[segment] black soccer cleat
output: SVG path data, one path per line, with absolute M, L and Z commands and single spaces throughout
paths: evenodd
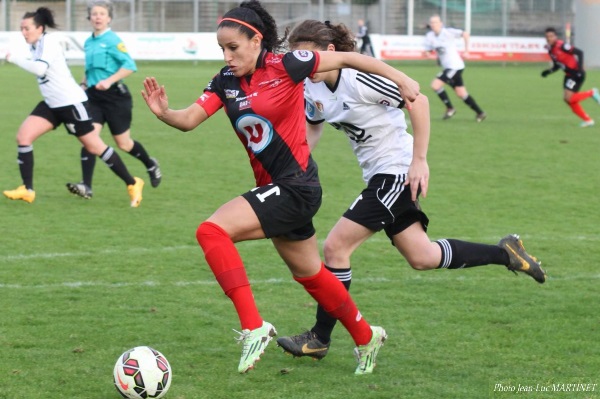
M 66 186 L 70 192 L 82 198 L 87 199 L 91 199 L 93 195 L 92 191 L 93 190 L 82 182 L 80 183 L 67 183 Z
M 443 120 L 446 120 L 451 118 L 455 115 L 456 111 L 454 108 L 448 108 L 444 114 L 443 116 Z
M 539 283 L 544 283 L 546 279 L 546 273 L 541 267 L 541 263 L 535 257 L 531 256 L 526 252 L 522 242 L 517 234 L 511 234 L 501 239 L 498 246 L 504 249 L 509 254 L 510 264 L 506 266 L 510 270 L 516 273 L 518 271 L 528 274 Z
M 152 187 L 156 188 L 160 184 L 162 179 L 162 175 L 159 163 L 157 159 L 155 158 L 151 158 L 151 159 L 154 164 L 152 167 L 147 169 Z
M 298 335 L 286 337 L 281 337 L 277 339 L 278 346 L 282 347 L 285 352 L 297 357 L 308 356 L 318 360 L 322 359 L 327 355 L 330 343 L 324 344 L 319 340 L 317 334 L 311 331 L 307 331 Z

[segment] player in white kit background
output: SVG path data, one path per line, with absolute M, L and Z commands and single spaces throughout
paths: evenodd
M 428 99 L 421 93 L 408 111 L 413 131 L 412 135 L 408 133 L 404 112 L 405 102 L 397 86 L 392 82 L 380 76 L 364 73 L 351 69 L 341 69 L 317 74 L 313 77 L 305 80 L 305 112 L 307 120 L 307 137 L 310 147 L 315 148 L 326 121 L 346 135 L 362 170 L 366 187 L 353 202 L 328 235 L 323 248 L 326 266 L 349 290 L 352 274 L 350 260 L 352 254 L 361 244 L 378 231 L 384 230 L 392 243 L 415 270 L 427 270 L 443 268 L 458 269 L 491 264 L 506 266 L 509 270 L 525 272 L 541 284 L 545 281 L 545 273 L 536 259 L 527 254 L 517 236 L 509 235 L 501 239 L 498 245 L 479 244 L 452 239 L 430 240 L 427 234 L 428 219 L 418 204 L 419 193 L 426 195 L 428 189 L 429 173 L 427 154 L 430 135 L 430 119 Z M 315 51 L 354 51 L 353 37 L 345 26 L 308 20 L 295 27 L 288 39 L 290 48 Z M 335 320 L 318 307 L 316 324 L 311 330 L 299 335 L 279 338 L 277 342 L 286 351 L 296 356 L 309 356 L 320 359 L 327 353 Z
M 464 41 L 465 51 L 462 56 L 468 57 L 469 41 L 470 36 L 468 32 L 458 29 L 445 27 L 438 15 L 433 15 L 429 21 L 429 27 L 431 30 L 425 35 L 425 50 L 426 56 L 429 56 L 435 50 L 439 64 L 443 69 L 430 84 L 432 88 L 443 102 L 446 108 L 443 119 L 449 119 L 457 112 L 443 87 L 446 83 L 453 88 L 457 96 L 463 100 L 476 114 L 476 121 L 479 122 L 483 121 L 487 115 L 479 106 L 473 97 L 468 93 L 463 81 L 462 75 L 465 68 L 465 64 L 459 52 L 455 41 L 462 38 Z
M 56 28 L 52 11 L 44 6 L 35 11 L 26 13 L 21 22 L 21 31 L 30 49 L 31 57 L 12 56 L 9 52 L 6 56 L 6 60 L 37 76 L 38 85 L 44 100 L 39 103 L 19 127 L 16 139 L 18 147 L 18 162 L 23 184 L 15 189 L 2 192 L 7 198 L 32 203 L 35 199 L 35 192 L 33 188 L 33 171 L 34 165 L 33 142 L 42 135 L 64 124 L 69 134 L 74 135 L 90 153 L 101 157 L 111 170 L 126 183 L 132 207 L 138 207 L 142 199 L 142 188 L 144 183 L 141 179 L 131 176 L 118 154 L 103 142 L 99 135 L 99 131 L 93 126 L 90 114 L 87 95 L 74 79 L 66 62 L 58 36 L 46 32 L 48 28 Z

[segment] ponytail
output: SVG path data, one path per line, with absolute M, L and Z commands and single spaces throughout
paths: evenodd
M 57 28 L 57 25 L 54 20 L 53 12 L 49 8 L 43 7 L 39 7 L 36 11 L 32 12 L 28 12 L 22 17 L 25 19 L 32 18 L 36 27 L 43 26 L 45 31 L 47 27 L 52 28 Z

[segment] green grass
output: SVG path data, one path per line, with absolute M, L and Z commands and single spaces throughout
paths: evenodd
M 600 398 L 600 329 L 598 307 L 600 243 L 598 206 L 600 126 L 579 130 L 577 119 L 562 101 L 561 77 L 539 78 L 542 65 L 496 65 L 470 64 L 464 76 L 471 93 L 490 116 L 483 124 L 474 123 L 474 113 L 451 94 L 458 112 L 451 121 L 441 121 L 442 104 L 427 86 L 438 69 L 435 65 L 411 63 L 401 67 L 419 81 L 432 107 L 432 132 L 429 159 L 431 178 L 428 197 L 421 202 L 431 221 L 430 238 L 448 237 L 495 244 L 505 233 L 520 233 L 528 250 L 542 260 L 550 278 L 544 286 L 495 266 L 456 271 L 417 272 L 411 269 L 381 233 L 366 243 L 353 255 L 353 295 L 367 320 L 386 327 L 389 337 L 372 376 L 355 377 L 352 340 L 343 328 L 336 328 L 331 353 L 321 362 L 284 356 L 273 344 L 251 374 L 241 376 L 235 372 L 241 348 L 233 340 L 238 323 L 233 307 L 216 284 L 194 237 L 196 226 L 224 202 L 254 186 L 247 157 L 221 111 L 195 132 L 182 133 L 167 127 L 151 115 L 136 92 L 133 133 L 161 163 L 165 179 L 159 189 L 146 188 L 140 208 L 130 209 L 125 187 L 100 161 L 96 167 L 93 201 L 79 200 L 68 193 L 64 183 L 79 179 L 79 145 L 62 127 L 35 142 L 35 184 L 37 196 L 34 205 L 0 198 L 0 399 L 62 398 L 119 398 L 112 384 L 112 368 L 120 352 L 138 345 L 151 345 L 166 355 L 175 371 L 169 399 L 360 398 Z M 268 240 L 239 244 L 262 315 L 277 327 L 281 335 L 294 334 L 313 325 L 314 303 L 290 275 Z M 321 240 L 363 187 L 359 168 L 343 135 L 328 128 L 314 155 L 320 167 L 325 201 L 314 222 Z M 17 128 L 40 98 L 34 77 L 12 65 L 2 65 L 0 79 L 5 94 L 0 99 L 2 130 L 0 134 L 0 188 L 11 189 L 20 184 L 14 138 Z M 140 91 L 143 77 L 153 75 L 166 85 L 172 107 L 185 107 L 195 100 L 220 64 L 142 63 L 137 74 L 127 81 L 133 92 Z M 557 392 L 566 383 L 599 384 L 590 392 Z M 125 154 L 121 155 L 134 175 L 146 177 L 142 164 Z M 506 388 L 533 387 L 535 393 L 499 392 L 496 383 Z M 583 106 L 600 122 L 600 107 L 589 99 Z M 585 88 L 600 84 L 600 71 L 590 71 Z M 75 77 L 82 76 L 81 67 L 73 67 Z

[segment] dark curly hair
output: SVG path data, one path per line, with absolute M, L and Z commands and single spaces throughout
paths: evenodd
M 293 30 L 285 32 L 289 48 L 293 48 L 300 43 L 314 43 L 319 50 L 326 50 L 329 44 L 334 44 L 336 51 L 349 52 L 355 52 L 356 42 L 352 33 L 343 23 L 337 24 L 332 24 L 328 21 L 323 22 L 315 20 L 305 20 L 293 28 Z
M 223 15 L 223 19 L 228 18 L 237 19 L 249 24 L 261 33 L 262 37 L 262 47 L 268 51 L 273 52 L 283 49 L 283 40 L 278 37 L 276 21 L 267 11 L 258 0 L 249 0 L 241 3 L 239 7 L 233 8 Z M 249 39 L 255 36 L 256 32 L 249 28 L 234 21 L 226 20 L 222 20 L 217 27 L 224 27 L 237 28 L 246 35 Z

